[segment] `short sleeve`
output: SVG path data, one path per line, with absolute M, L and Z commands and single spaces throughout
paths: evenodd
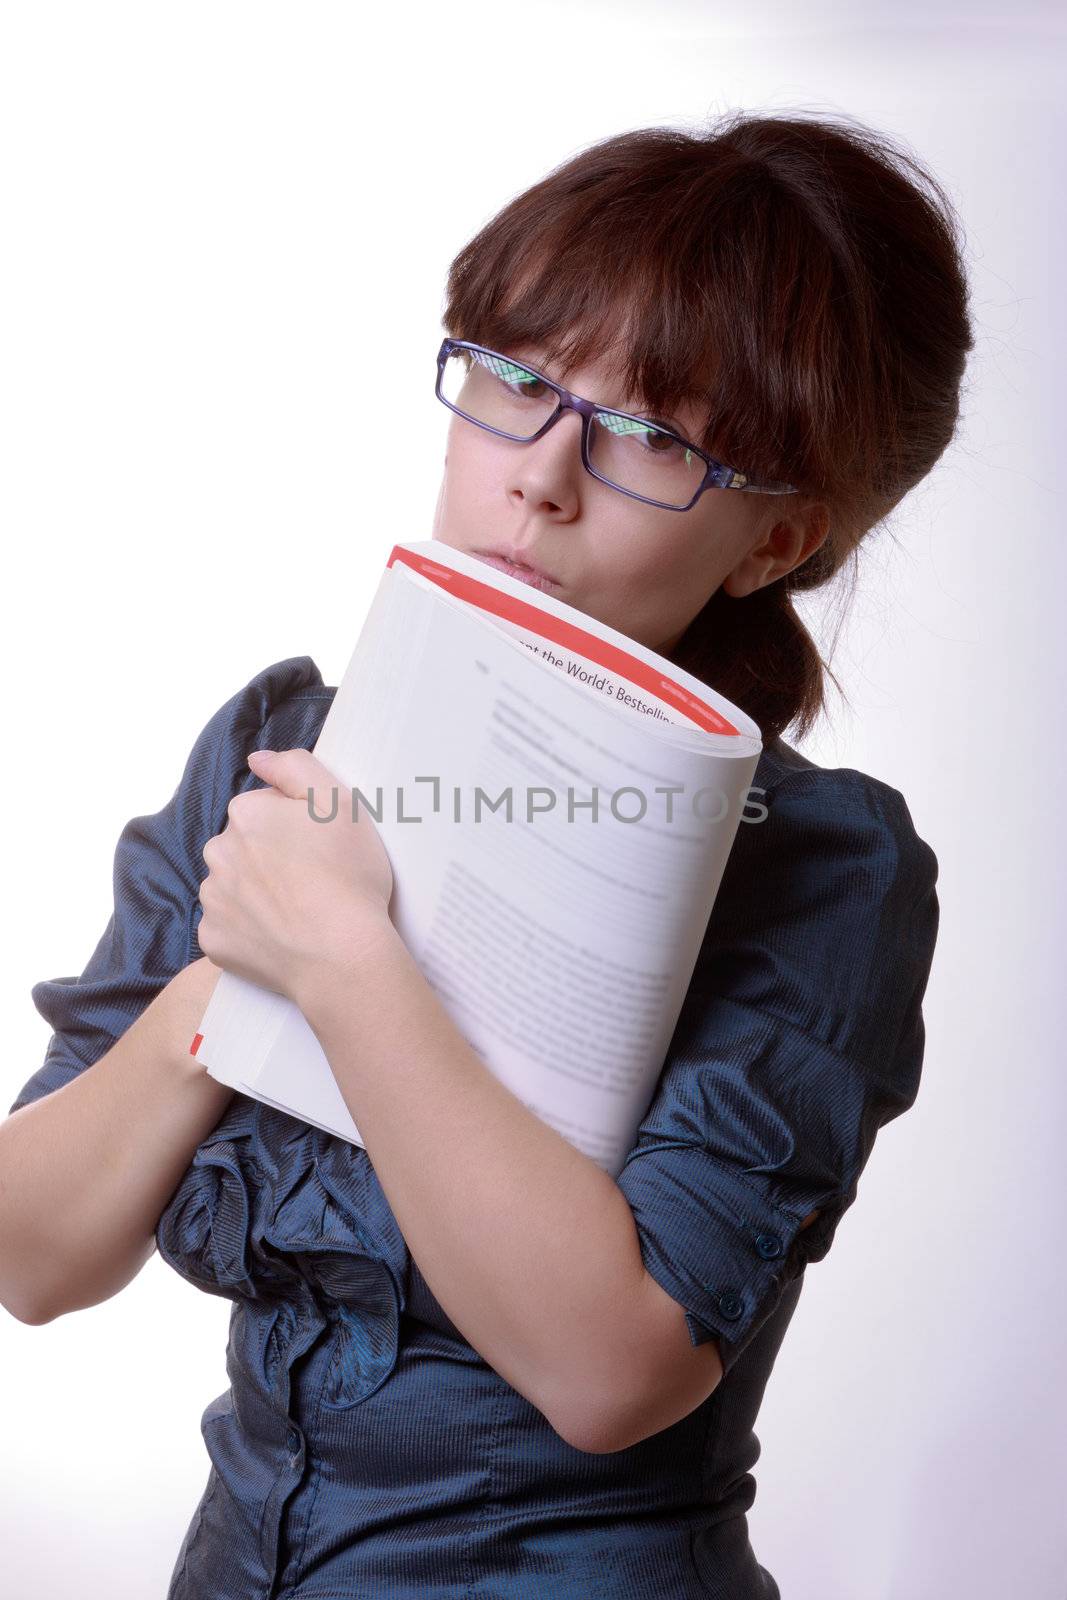
M 114 906 L 106 927 L 82 974 L 41 980 L 30 991 L 36 1009 L 54 1031 L 41 1066 L 19 1091 L 11 1112 L 61 1087 L 103 1056 L 179 970 L 201 955 L 195 940 L 200 885 L 207 870 L 202 855 L 204 843 L 223 828 L 230 799 L 241 786 L 259 782 L 247 767 L 247 755 L 257 745 L 274 708 L 304 687 L 323 684 L 317 665 L 307 656 L 291 658 L 266 668 L 217 710 L 197 737 L 176 790 L 159 812 L 132 818 L 121 831 L 115 851 L 113 875 Z
M 921 1009 L 938 930 L 937 859 L 915 828 L 900 792 L 853 769 L 814 769 L 790 772 L 769 792 L 763 821 L 740 824 L 658 1086 L 617 1179 L 634 1215 L 646 1270 L 683 1307 L 693 1345 L 716 1338 L 726 1372 L 775 1308 L 786 1284 L 828 1252 L 839 1220 L 852 1201 L 879 1128 L 912 1105 L 918 1090 L 925 1036 Z M 801 1232 L 802 1221 L 818 1207 L 820 1218 Z

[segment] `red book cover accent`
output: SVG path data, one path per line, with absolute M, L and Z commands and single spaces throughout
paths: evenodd
M 579 654 L 683 711 L 697 725 L 713 733 L 737 735 L 739 731 L 717 710 L 634 655 L 561 618 L 448 567 L 394 545 L 386 566 L 398 560 L 468 603 L 536 633 L 555 644 Z

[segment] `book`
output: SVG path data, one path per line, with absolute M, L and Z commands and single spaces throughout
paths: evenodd
M 759 728 L 741 709 L 649 648 L 553 596 L 438 540 L 395 544 L 312 752 L 377 827 L 395 879 L 389 917 L 453 1022 L 483 1062 L 527 1107 L 616 1177 L 656 1087 L 742 815 L 762 746 Z M 224 970 L 204 1013 L 192 1050 L 216 1080 L 357 1145 L 366 1147 L 315 1033 L 291 999 Z

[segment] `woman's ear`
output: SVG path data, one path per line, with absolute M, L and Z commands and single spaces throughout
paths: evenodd
M 722 588 L 734 598 L 741 598 L 784 576 L 811 556 L 825 540 L 829 531 L 829 509 L 821 502 L 803 503 L 785 514 L 778 508 L 771 514 L 769 530 L 765 524 L 755 543 L 723 581 Z

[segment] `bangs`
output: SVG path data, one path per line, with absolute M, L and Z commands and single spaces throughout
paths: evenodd
M 508 353 L 535 344 L 561 381 L 591 359 L 604 362 L 620 409 L 666 414 L 680 404 L 693 405 L 703 422 L 693 440 L 726 464 L 755 477 L 791 482 L 802 490 L 828 489 L 843 464 L 819 447 L 835 425 L 824 376 L 832 346 L 866 347 L 860 327 L 845 327 L 861 301 L 837 298 L 832 329 L 818 311 L 844 290 L 829 247 L 781 187 L 748 161 L 729 171 L 694 171 L 689 183 L 628 185 L 562 186 L 558 175 L 513 202 L 458 255 L 450 272 L 444 323 L 447 333 Z M 554 182 L 549 206 L 544 185 Z
M 970 330 L 966 315 L 966 286 L 950 203 L 938 185 L 907 153 L 859 124 L 840 130 L 820 120 L 755 118 L 737 112 L 703 135 L 665 126 L 633 130 L 586 148 L 510 201 L 455 257 L 449 272 L 443 320 L 447 333 L 505 352 L 533 343 L 552 360 L 561 379 L 592 357 L 606 364 L 617 387 L 619 409 L 661 413 L 692 405 L 704 425 L 690 436 L 719 461 L 753 478 L 786 482 L 833 505 L 838 527 L 867 528 L 928 472 L 953 435 Z

